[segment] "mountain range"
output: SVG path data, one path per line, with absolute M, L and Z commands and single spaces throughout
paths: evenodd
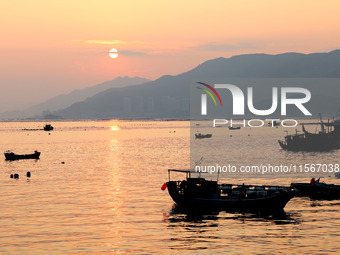
M 268 100 L 264 95 L 272 95 L 264 90 L 269 87 L 261 84 L 261 79 L 276 79 L 287 82 L 291 79 L 303 79 L 303 83 L 311 90 L 315 104 L 310 106 L 313 110 L 313 116 L 316 112 L 331 115 L 340 110 L 340 87 L 336 78 L 340 78 L 340 50 L 335 50 L 327 53 L 313 53 L 309 54 L 293 53 L 286 53 L 274 55 L 264 54 L 255 54 L 239 55 L 228 58 L 219 58 L 206 61 L 189 71 L 175 76 L 165 75 L 154 81 L 148 81 L 138 78 L 140 82 L 138 86 L 135 80 L 131 86 L 112 87 L 99 92 L 72 104 L 68 101 L 69 105 L 65 104 L 63 109 L 48 109 L 52 114 L 67 119 L 116 118 L 138 119 L 145 118 L 189 118 L 189 91 L 190 85 L 198 81 L 210 83 L 217 79 L 234 84 L 243 79 L 244 83 L 240 82 L 240 88 L 244 88 L 253 83 L 258 96 L 255 103 L 260 106 L 268 104 Z M 42 110 L 42 105 L 48 106 L 55 98 L 32 108 Z M 331 79 L 331 84 L 327 89 L 324 83 L 325 79 Z
M 111 88 L 120 88 L 131 85 L 136 85 L 151 81 L 151 80 L 143 78 L 137 77 L 133 77 L 133 78 L 125 76 L 126 77 L 118 77 L 113 80 L 104 82 L 100 84 L 79 90 L 75 90 L 68 94 L 64 94 L 51 98 L 46 101 L 21 111 L 16 111 L 4 112 L 0 114 L 0 118 L 4 119 L 15 118 L 20 118 L 37 117 L 35 118 L 44 117 L 47 115 L 51 115 L 52 112 L 69 107 L 73 104 L 84 100 L 99 93 Z

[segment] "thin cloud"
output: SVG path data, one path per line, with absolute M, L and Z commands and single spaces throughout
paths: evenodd
M 243 43 L 229 44 L 220 44 L 216 43 L 204 44 L 194 47 L 194 49 L 204 51 L 217 51 L 221 52 L 238 50 L 253 49 L 258 49 L 261 47 L 258 45 L 253 44 L 249 43 L 247 43 L 241 42 Z
M 127 44 L 127 42 L 119 40 L 109 40 L 111 41 L 105 40 L 69 40 L 72 42 L 79 42 L 89 44 L 102 44 L 106 45 L 121 44 Z
M 86 43 L 91 44 L 103 44 L 107 45 L 116 44 L 127 44 L 127 42 L 118 40 L 109 41 L 93 40 L 89 40 L 85 41 Z
M 119 54 L 129 56 L 136 56 L 147 55 L 146 53 L 134 51 L 126 50 L 121 50 L 120 49 Z
M 131 41 L 113 40 L 71 40 L 71 42 L 79 42 L 89 44 L 93 44 L 110 45 L 127 44 L 151 44 L 150 42 L 138 41 Z

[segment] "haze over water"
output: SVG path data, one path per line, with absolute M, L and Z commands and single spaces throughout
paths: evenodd
M 285 208 L 286 217 L 262 217 L 250 214 L 220 212 L 207 214 L 189 214 L 173 211 L 173 202 L 167 192 L 159 189 L 168 179 L 167 168 L 187 169 L 189 165 L 190 122 L 180 121 L 84 121 L 80 122 L 54 122 L 55 131 L 50 132 L 21 130 L 41 128 L 45 124 L 40 122 L 0 122 L 0 148 L 4 151 L 10 149 L 17 153 L 31 153 L 35 150 L 41 151 L 40 160 L 23 160 L 11 162 L 0 160 L 1 171 L 0 208 L 0 252 L 7 254 L 162 254 L 182 253 L 187 254 L 207 253 L 211 254 L 236 253 L 258 254 L 269 253 L 275 254 L 337 252 L 339 248 L 340 201 L 312 201 L 306 198 L 293 198 Z M 283 128 L 266 128 L 260 129 L 242 129 L 238 131 L 218 131 L 218 138 L 232 145 L 225 153 L 225 159 L 233 158 L 243 164 L 262 164 L 264 158 L 270 157 L 273 162 L 293 162 L 300 163 L 320 161 L 338 163 L 339 151 L 324 153 L 290 153 L 282 151 L 276 140 L 285 136 Z M 233 183 L 289 185 L 293 181 L 309 181 L 311 175 L 298 175 L 297 179 L 285 178 L 266 178 L 257 175 L 233 177 L 222 175 L 222 181 Z M 340 183 L 332 174 L 323 175 L 326 183 Z M 20 178 L 16 180 L 9 177 L 13 173 L 20 173 Z M 249 150 L 250 145 L 258 145 L 258 150 Z M 215 146 L 214 139 L 204 142 Z M 24 177 L 27 171 L 31 171 L 31 178 Z

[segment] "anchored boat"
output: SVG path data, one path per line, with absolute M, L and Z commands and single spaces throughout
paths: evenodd
M 195 134 L 195 138 L 198 139 L 207 138 L 211 138 L 212 136 L 212 134 L 205 134 L 197 133 L 199 134 Z
M 229 130 L 238 130 L 242 128 L 240 126 L 236 127 L 234 127 L 230 126 L 229 128 L 228 126 Z
M 215 181 L 206 180 L 203 178 L 191 178 L 191 170 L 180 170 L 168 169 L 169 181 L 163 185 L 162 189 L 168 188 L 169 194 L 178 205 L 185 206 L 202 208 L 205 207 L 222 209 L 240 211 L 268 211 L 273 212 L 282 210 L 288 202 L 295 194 L 292 188 L 279 186 L 263 186 L 249 185 L 219 184 Z M 181 181 L 171 181 L 170 174 L 172 172 L 179 172 L 186 173 L 186 179 Z
M 274 121 L 276 120 L 273 121 L 268 123 L 268 126 L 275 127 L 277 127 L 281 125 L 281 122 L 279 121 Z
M 340 149 L 340 121 L 336 121 L 325 123 L 322 122 L 321 115 L 320 117 L 321 132 L 315 133 L 309 133 L 302 124 L 302 129 L 303 133 L 298 134 L 297 132 L 293 135 L 286 135 L 284 141 L 278 141 L 282 149 L 289 151 L 329 151 L 335 149 Z M 328 128 L 324 127 L 328 125 Z
M 291 187 L 295 189 L 297 191 L 297 195 L 300 196 L 305 196 L 309 197 L 313 199 L 329 200 L 336 199 L 340 199 L 340 185 L 328 184 L 322 182 L 316 181 L 313 178 L 310 183 L 291 183 Z
M 4 153 L 6 160 L 11 160 L 28 159 L 39 159 L 41 152 L 36 151 L 32 154 L 16 154 L 10 151 L 7 151 Z
M 50 124 L 46 124 L 43 129 L 45 130 L 43 131 L 51 131 L 55 128 Z

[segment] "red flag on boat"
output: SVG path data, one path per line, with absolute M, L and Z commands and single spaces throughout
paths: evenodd
M 164 191 L 167 187 L 167 183 L 164 183 L 161 188 L 161 190 L 163 190 Z

